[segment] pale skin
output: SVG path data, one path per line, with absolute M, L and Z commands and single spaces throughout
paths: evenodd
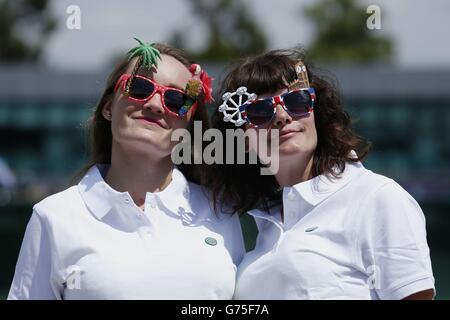
M 274 172 L 274 176 L 281 187 L 288 187 L 312 179 L 312 167 L 314 152 L 317 146 L 317 133 L 314 120 L 314 114 L 312 111 L 307 117 L 295 118 L 285 111 L 281 105 L 277 105 L 275 116 L 271 123 L 257 128 L 257 129 L 247 126 L 247 131 L 251 130 L 268 129 L 278 129 L 280 133 L 279 150 L 279 167 L 277 172 Z M 434 297 L 434 289 L 429 289 L 423 291 L 417 292 L 403 299 L 405 300 L 432 300 Z M 263 98 L 281 94 L 288 91 L 287 88 L 276 92 L 260 95 L 259 98 Z M 249 144 L 250 148 L 256 148 L 258 142 L 254 139 L 250 138 Z M 270 137 L 266 143 L 270 145 Z M 256 135 L 250 135 L 248 137 L 255 137 Z
M 158 192 L 164 190 L 172 180 L 173 164 L 170 157 L 172 149 L 176 142 L 172 142 L 170 138 L 173 131 L 178 128 L 186 128 L 192 117 L 190 110 L 186 117 L 178 118 L 168 113 L 163 107 L 161 100 L 161 96 L 158 92 L 145 104 L 133 101 L 124 96 L 122 90 L 118 90 L 112 100 L 104 106 L 102 113 L 106 120 L 111 121 L 112 139 L 111 165 L 104 180 L 114 189 L 120 192 L 128 192 L 137 206 L 144 210 L 146 192 Z M 149 71 L 141 74 L 152 79 L 160 85 L 184 90 L 188 81 L 192 76 L 188 69 L 179 61 L 168 55 L 162 54 L 156 70 Z M 133 60 L 128 67 L 127 73 L 131 74 L 136 60 Z
M 258 136 L 249 134 L 249 131 L 264 129 L 278 129 L 280 134 L 279 143 L 279 170 L 274 174 L 281 187 L 287 187 L 310 179 L 314 151 L 317 145 L 317 135 L 314 122 L 314 114 L 310 113 L 307 117 L 293 119 L 291 115 L 286 112 L 281 105 L 277 105 L 275 116 L 271 123 L 251 129 L 248 125 L 246 132 L 249 136 Z M 287 88 L 273 93 L 259 95 L 259 98 L 263 98 L 281 94 L 287 92 Z M 250 147 L 255 148 L 258 142 L 254 139 L 250 137 L 249 142 Z

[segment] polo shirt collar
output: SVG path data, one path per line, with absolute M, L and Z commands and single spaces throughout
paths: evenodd
M 290 187 L 283 188 L 283 203 L 289 197 L 289 193 L 296 192 L 308 203 L 313 206 L 317 205 L 345 186 L 359 174 L 361 173 L 364 168 L 359 160 L 358 162 L 346 162 L 344 170 L 340 175 L 337 165 L 332 170 L 339 175 L 336 177 L 329 175 L 322 174 L 314 178 L 297 184 Z M 352 158 L 356 158 L 358 154 L 352 149 L 348 155 Z
M 174 166 L 172 174 L 172 179 L 168 186 L 163 190 L 159 192 L 152 193 L 148 192 L 147 195 L 147 200 L 151 194 L 159 198 L 164 206 L 173 213 L 179 215 L 187 211 L 191 212 L 192 210 L 189 201 L 191 194 L 189 183 L 183 174 L 178 168 Z
M 78 189 L 82 198 L 89 209 L 98 219 L 101 219 L 110 212 L 115 205 L 123 203 L 123 201 L 133 201 L 129 193 L 116 191 L 107 184 L 103 177 L 110 165 L 98 164 L 91 167 L 87 173 L 82 179 L 78 185 Z M 168 186 L 163 191 L 152 193 L 148 192 L 146 195 L 146 201 L 158 197 L 166 208 L 172 212 L 178 215 L 184 212 L 192 212 L 189 202 L 190 191 L 188 182 L 182 173 L 174 166 L 172 174 L 172 179 Z
M 314 178 L 297 184 L 290 187 L 283 187 L 283 203 L 286 203 L 290 192 L 296 192 L 304 200 L 312 206 L 316 206 L 338 191 L 346 186 L 351 181 L 359 175 L 366 171 L 361 162 L 346 162 L 345 169 L 337 178 L 326 175 L 320 175 Z M 247 212 L 256 218 L 260 218 L 271 221 L 278 225 L 281 223 L 281 218 L 278 210 L 274 209 L 272 214 L 271 212 L 267 213 L 259 209 L 253 209 Z M 350 156 L 355 157 L 356 153 L 351 150 Z M 332 169 L 337 172 L 337 167 Z
M 347 162 L 343 173 L 337 177 L 334 177 L 330 175 L 320 175 L 312 179 L 297 184 L 291 187 L 287 187 L 283 188 L 283 200 L 288 197 L 290 192 L 296 192 L 308 203 L 314 207 L 344 187 L 358 175 L 364 167 L 360 162 L 353 163 L 351 162 Z M 333 170 L 338 173 L 337 166 Z
M 111 188 L 104 180 L 102 174 L 106 172 L 108 165 L 93 165 L 79 183 L 78 188 L 79 192 L 87 207 L 98 219 L 102 219 L 106 214 L 110 212 L 117 200 L 117 198 L 124 198 L 128 196 L 128 193 L 119 192 Z

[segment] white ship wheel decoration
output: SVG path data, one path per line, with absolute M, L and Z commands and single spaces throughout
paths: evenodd
M 257 94 L 247 92 L 247 88 L 243 86 L 244 87 L 239 87 L 236 91 L 231 93 L 229 92 L 224 93 L 222 97 L 223 103 L 218 107 L 218 111 L 224 114 L 223 121 L 234 123 L 237 127 L 242 125 L 247 121 L 242 116 L 241 111 L 239 107 L 249 100 L 254 100 L 257 98 Z M 231 98 L 238 95 L 238 102 Z

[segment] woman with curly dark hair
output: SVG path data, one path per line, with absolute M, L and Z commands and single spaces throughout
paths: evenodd
M 369 153 L 370 144 L 353 132 L 351 118 L 344 110 L 340 97 L 332 82 L 315 71 L 305 60 L 305 53 L 300 49 L 271 51 L 256 57 L 245 58 L 238 62 L 224 78 L 221 91 L 223 102 L 213 116 L 213 126 L 223 132 L 243 126 L 245 132 L 247 153 L 245 164 L 213 164 L 205 176 L 205 182 L 212 191 L 216 204 L 226 204 L 239 214 L 248 213 L 255 218 L 259 232 L 254 250 L 247 253 L 238 270 L 235 299 L 432 299 L 434 295 L 434 281 L 427 242 L 424 216 L 418 204 L 402 187 L 392 180 L 364 168 L 361 162 Z M 261 168 L 273 167 L 270 175 L 261 175 Z M 252 152 L 258 156 L 257 163 L 249 164 Z M 268 157 L 261 146 L 275 150 Z M 232 152 L 234 158 L 237 150 L 223 149 L 224 154 Z M 275 158 L 279 163 L 272 167 Z M 260 134 L 265 131 L 268 137 Z

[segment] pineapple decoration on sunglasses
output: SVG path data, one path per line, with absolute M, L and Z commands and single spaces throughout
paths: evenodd
M 205 103 L 209 103 L 213 101 L 212 92 L 212 78 L 197 64 L 193 64 L 189 67 L 192 77 L 188 82 L 185 89 L 186 97 L 185 102 L 178 112 L 178 116 L 182 117 L 186 115 L 192 107 L 196 106 L 199 99 L 203 97 Z M 129 96 L 132 79 L 136 76 L 138 71 L 142 67 L 150 69 L 153 68 L 157 68 L 158 63 L 158 59 L 161 60 L 161 55 L 159 51 L 155 46 L 155 43 L 146 43 L 137 38 L 133 38 L 140 44 L 128 51 L 127 55 L 129 61 L 134 58 L 138 59 L 134 67 L 130 78 L 125 87 L 124 95 Z

